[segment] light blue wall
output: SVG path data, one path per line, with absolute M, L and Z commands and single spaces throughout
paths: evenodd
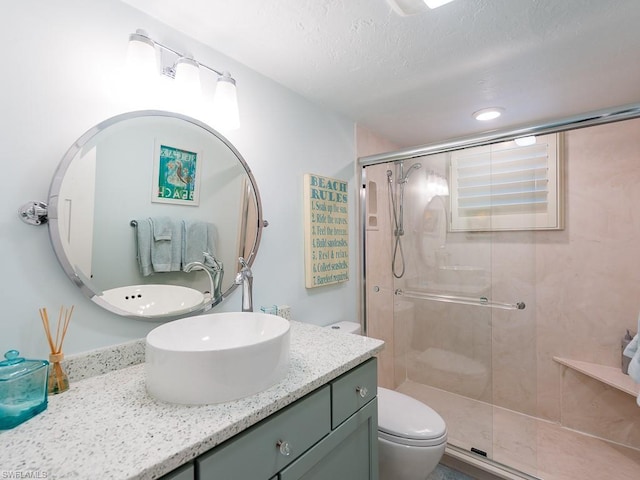
M 60 305 L 76 306 L 65 344 L 65 353 L 77 353 L 142 337 L 157 324 L 120 318 L 100 309 L 82 295 L 63 273 L 52 252 L 47 228 L 27 226 L 17 216 L 19 206 L 30 200 L 46 200 L 51 177 L 64 153 L 81 134 L 104 119 L 126 111 L 151 108 L 167 109 L 164 99 L 127 98 L 121 79 L 129 33 L 143 27 L 157 40 L 191 53 L 203 63 L 232 72 L 237 81 L 242 128 L 227 135 L 250 165 L 261 191 L 265 219 L 269 221 L 254 268 L 254 304 L 290 304 L 295 319 L 317 324 L 357 319 L 356 188 L 354 174 L 355 143 L 353 122 L 312 103 L 264 77 L 115 0 L 23 0 L 19 2 L 2 2 L 3 27 L 0 31 L 3 67 L 0 83 L 3 109 L 0 116 L 3 179 L 0 191 L 0 251 L 2 267 L 0 295 L 0 354 L 13 347 L 29 357 L 45 357 L 48 353 L 37 309 L 45 306 L 55 319 Z M 351 279 L 347 283 L 310 290 L 304 288 L 302 181 L 304 173 L 315 173 L 349 181 Z M 238 310 L 241 302 L 238 290 L 218 310 Z

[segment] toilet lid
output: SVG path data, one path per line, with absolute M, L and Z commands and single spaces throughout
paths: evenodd
M 444 437 L 447 432 L 445 422 L 439 414 L 423 403 L 409 396 L 384 388 L 378 387 L 377 393 L 378 397 L 378 430 L 385 433 L 398 437 L 415 440 L 429 440 Z

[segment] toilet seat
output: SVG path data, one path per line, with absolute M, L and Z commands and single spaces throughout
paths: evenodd
M 382 439 L 399 444 L 413 446 L 435 446 L 446 442 L 447 434 L 446 424 L 440 415 L 422 402 L 401 393 L 380 387 L 378 387 L 378 436 Z
M 439 437 L 431 439 L 411 439 L 398 436 L 392 435 L 378 429 L 378 438 L 395 444 L 408 446 L 421 447 L 431 447 L 440 445 L 446 442 L 447 438 L 447 434 L 445 433 Z

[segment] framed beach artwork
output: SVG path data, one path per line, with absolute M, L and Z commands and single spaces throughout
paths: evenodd
M 151 201 L 155 203 L 166 203 L 195 206 L 199 206 L 200 183 L 202 154 L 194 149 L 184 148 L 162 142 L 156 139 L 154 151 L 154 166 L 152 196 Z

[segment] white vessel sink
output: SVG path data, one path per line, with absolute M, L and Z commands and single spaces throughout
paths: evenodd
M 121 287 L 105 290 L 100 297 L 109 304 L 124 312 L 144 317 L 155 318 L 178 315 L 194 311 L 201 307 L 205 300 L 204 294 L 197 290 L 182 286 L 150 284 L 146 285 L 137 285 Z
M 255 312 L 229 312 L 202 315 L 169 322 L 154 329 L 146 336 L 146 383 L 149 394 L 164 402 L 193 405 L 219 403 L 242 398 L 266 389 L 285 378 L 289 364 L 290 326 L 288 321 L 278 316 Z

